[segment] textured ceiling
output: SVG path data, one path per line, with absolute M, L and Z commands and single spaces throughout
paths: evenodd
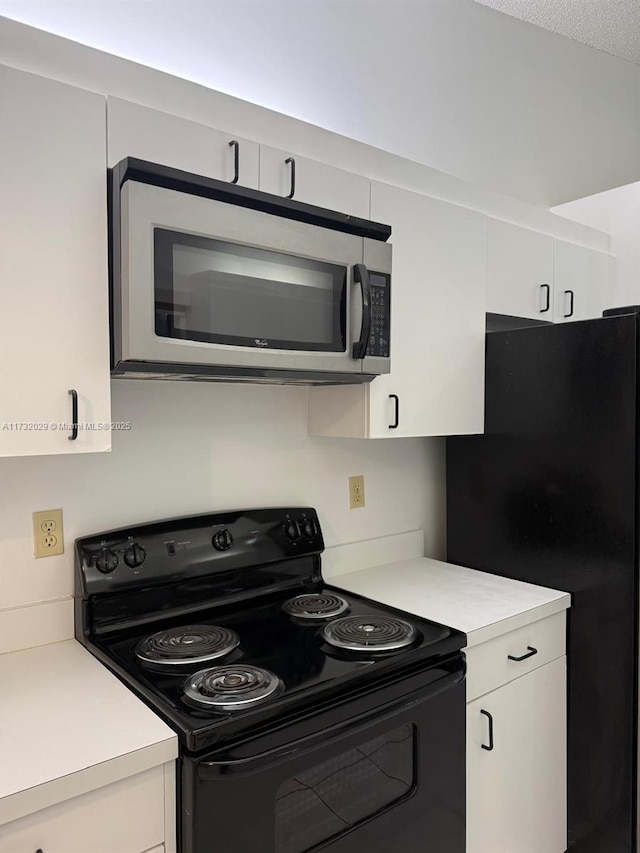
M 640 64 L 640 0 L 474 0 L 481 4 L 599 49 L 616 56 Z

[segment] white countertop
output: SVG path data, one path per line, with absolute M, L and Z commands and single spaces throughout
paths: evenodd
M 175 759 L 179 751 L 176 734 L 77 641 L 69 640 L 0 656 L 0 824 Z M 569 594 L 421 557 L 332 576 L 330 584 L 466 632 L 469 647 L 570 607 Z
M 176 734 L 76 640 L 67 641 L 0 655 L 0 824 L 100 786 L 175 759 L 178 749 Z
M 400 562 L 333 576 L 330 581 L 332 585 L 465 632 L 468 640 L 467 646 L 472 646 L 570 607 L 570 594 L 426 558 L 414 558 Z

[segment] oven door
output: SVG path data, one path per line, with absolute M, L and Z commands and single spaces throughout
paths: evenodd
M 333 853 L 438 853 L 465 853 L 465 705 L 464 656 L 457 655 L 446 663 L 340 702 L 307 716 L 302 715 L 269 734 L 230 746 L 199 759 L 186 757 L 181 760 L 181 853 L 308 853 L 321 850 Z
M 363 296 L 355 265 L 365 263 L 363 238 L 215 200 L 128 180 L 122 188 L 121 235 L 122 246 L 119 297 L 119 336 L 114 337 L 114 362 L 144 362 L 225 367 L 352 373 L 371 372 L 373 360 L 353 357 L 353 344 L 361 335 Z M 390 246 L 378 251 L 386 254 L 384 260 L 390 265 Z

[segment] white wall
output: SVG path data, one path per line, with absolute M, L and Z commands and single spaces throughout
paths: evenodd
M 444 556 L 444 464 L 442 439 L 392 439 L 373 442 L 306 437 L 306 388 L 113 380 L 113 420 L 132 421 L 131 431 L 114 433 L 111 454 L 0 459 L 0 609 L 69 596 L 73 590 L 73 542 L 76 537 L 135 522 L 192 513 L 252 506 L 311 505 L 318 509 L 327 545 L 341 544 L 426 527 L 426 553 L 438 557 Z M 34 510 L 60 507 L 64 510 L 66 552 L 62 557 L 33 559 L 31 517 Z M 348 476 L 364 474 L 366 507 L 358 510 L 348 510 Z
M 640 304 L 640 182 L 631 184 L 561 205 L 553 208 L 553 212 L 588 226 L 608 232 L 611 236 L 611 251 L 616 257 L 615 272 L 610 307 Z
M 640 67 L 468 0 L 207 0 L 167 0 L 163 2 L 92 0 L 81 8 L 76 0 L 3 0 L 2 13 L 33 25 L 201 83 L 514 196 L 546 207 L 640 179 Z M 4 50 L 20 50 L 8 43 L 16 35 L 6 32 Z M 86 74 L 89 79 L 96 60 L 88 56 Z
M 182 514 L 253 505 L 308 503 L 318 508 L 329 546 L 420 528 L 426 529 L 426 554 L 437 558 L 444 555 L 444 458 L 442 441 L 395 439 L 371 442 L 309 438 L 306 433 L 305 389 L 114 381 L 113 419 L 133 421 L 132 432 L 115 434 L 111 455 L 0 459 L 0 540 L 1 546 L 0 607 L 11 607 L 68 596 L 72 590 L 72 543 L 75 537 L 126 523 Z M 543 229 L 551 214 L 488 192 L 478 191 L 432 170 L 419 169 L 411 163 L 198 86 L 4 19 L 0 21 L 1 61 L 104 93 L 110 93 L 206 123 L 320 159 L 334 159 L 347 168 L 404 185 L 422 184 L 424 191 L 481 209 L 488 203 L 494 213 Z M 495 129 L 508 118 L 509 99 L 498 93 L 491 115 L 468 109 L 474 75 L 469 67 L 464 74 L 445 75 L 425 88 L 425 114 L 405 100 L 403 108 L 407 121 L 421 120 L 429 146 L 435 138 L 446 155 L 445 132 L 455 139 L 456 163 L 496 186 L 506 185 L 523 169 L 518 135 L 509 141 Z M 32 557 L 31 512 L 60 506 L 65 510 L 65 556 L 36 560 Z M 491 177 L 486 158 L 487 139 L 477 134 L 490 118 L 503 164 L 499 180 Z M 365 510 L 348 511 L 347 476 L 365 474 L 367 503 Z M 398 93 L 382 87 L 384 97 L 362 102 L 362 121 L 366 125 L 377 102 L 393 110 Z M 508 28 L 489 52 L 511 55 L 511 19 L 500 15 L 498 28 Z M 451 102 L 441 115 L 425 118 L 433 91 L 441 86 Z M 298 104 L 324 103 L 338 112 L 346 107 L 340 96 L 315 99 L 308 93 Z M 540 162 L 534 157 L 523 174 L 526 181 L 547 186 L 540 176 Z M 397 139 L 411 145 L 415 140 L 404 125 L 394 127 Z M 463 11 L 470 4 L 456 0 L 454 15 L 477 14 Z M 367 65 L 355 63 L 361 76 L 369 73 Z M 472 53 L 474 40 L 467 28 L 467 46 Z M 624 81 L 628 81 L 626 66 L 618 67 Z M 623 121 L 618 130 L 623 137 L 629 127 Z M 263 4 L 255 4 L 254 10 L 259 19 Z M 349 37 L 348 51 L 353 54 L 355 41 Z M 455 38 L 448 48 L 461 52 Z M 493 168 L 500 166 L 498 155 L 492 156 Z M 354 108 L 343 113 L 354 121 Z M 545 222 L 530 222 L 534 213 Z M 425 46 L 434 39 L 428 29 Z

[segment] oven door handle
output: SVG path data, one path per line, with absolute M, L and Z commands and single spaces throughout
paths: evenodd
M 356 717 L 345 720 L 279 747 L 246 758 L 216 761 L 199 761 L 198 766 L 198 777 L 204 781 L 218 779 L 221 773 L 246 774 L 259 771 L 266 766 L 270 767 L 290 759 L 298 753 L 346 736 L 357 730 L 386 721 L 411 707 L 431 698 L 461 682 L 465 676 L 464 666 L 421 689 L 388 703 L 369 710 Z
M 360 283 L 362 296 L 362 319 L 360 336 L 359 340 L 353 343 L 352 352 L 353 359 L 364 359 L 371 330 L 371 290 L 369 273 L 367 267 L 361 263 L 356 263 L 353 268 L 354 283 Z

